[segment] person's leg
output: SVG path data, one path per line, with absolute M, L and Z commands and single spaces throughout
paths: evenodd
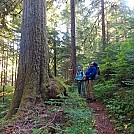
M 94 98 L 93 87 L 93 80 L 89 80 L 89 96 L 93 99 Z
M 87 95 L 87 99 L 91 98 L 90 97 L 90 91 L 89 80 L 86 82 L 86 87 Z
M 79 94 L 81 94 L 81 82 L 77 81 L 78 93 Z
M 84 81 L 81 81 L 81 92 L 82 96 L 85 96 L 85 88 Z
M 90 101 L 91 103 L 96 101 L 93 90 L 93 80 L 89 80 L 89 96 L 91 97 Z
M 93 92 L 93 86 L 92 88 L 93 84 L 93 80 L 88 80 L 87 83 L 88 81 L 87 86 L 87 99 L 90 100 L 94 97 Z

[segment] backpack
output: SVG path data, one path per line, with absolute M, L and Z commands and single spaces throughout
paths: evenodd
M 96 70 L 95 80 L 99 78 L 100 76 L 100 70 L 98 66 L 97 65 Z
M 96 73 L 94 79 L 97 80 L 100 76 L 100 71 L 99 67 L 97 63 L 94 64 L 94 65 L 96 68 Z
M 81 70 L 81 74 L 83 77 L 83 70 Z M 78 71 L 77 74 L 78 76 Z

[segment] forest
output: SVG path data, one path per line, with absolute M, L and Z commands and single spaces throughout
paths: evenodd
M 57 0 L 0 0 L 0 134 L 134 134 L 134 8 L 129 7 L 126 0 Z M 95 98 L 95 102 L 92 103 L 87 101 L 85 96 L 78 95 L 77 86 L 78 82 L 75 78 L 77 73 L 78 66 L 82 67 L 82 71 L 86 72 L 93 61 L 97 63 L 100 70 L 100 74 L 99 78 L 93 81 L 93 91 Z M 84 81 L 86 93 L 88 95 L 88 88 L 89 80 Z

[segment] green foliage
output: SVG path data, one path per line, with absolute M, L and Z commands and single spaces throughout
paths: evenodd
M 55 124 L 55 129 L 57 132 L 57 134 L 78 134 L 82 133 L 87 134 L 91 133 L 92 134 L 96 134 L 96 132 L 94 128 L 93 129 L 94 122 L 94 118 L 92 115 L 91 111 L 87 106 L 84 98 L 81 97 L 77 95 L 76 90 L 77 89 L 73 86 L 72 88 L 74 88 L 74 92 L 73 93 L 69 93 L 69 97 L 66 98 L 62 96 L 61 95 L 59 99 L 51 99 L 45 102 L 45 104 L 52 106 L 59 106 L 64 109 L 64 112 L 67 119 L 64 125 L 64 129 L 62 126 L 62 124 Z M 13 87 L 6 87 L 5 91 L 6 90 L 8 92 L 5 97 L 5 104 L 4 102 L 3 104 L 1 99 L 0 108 L 1 115 L 0 118 L 2 118 L 6 114 L 10 104 L 13 93 Z M 33 134 L 48 134 L 50 133 L 48 129 L 50 128 L 34 128 L 33 130 L 32 128 Z M 48 109 L 48 111 L 53 113 L 56 109 L 51 108 L 53 109 Z M 37 118 L 34 114 L 34 117 L 37 122 L 39 121 L 38 116 Z M 61 80 L 60 82 L 62 83 Z M 63 85 L 65 86 L 64 83 Z M 32 114 L 31 116 L 33 116 Z
M 5 92 L 8 93 L 12 93 L 14 89 L 14 88 L 15 87 L 11 86 L 6 87 L 5 85 Z M 3 87 L 0 87 L 0 92 L 2 92 Z
M 72 109 L 70 112 L 69 117 L 72 119 L 68 122 L 70 125 L 70 127 L 67 127 L 65 131 L 65 134 L 71 134 L 69 133 L 74 134 L 81 134 L 79 133 L 90 134 L 88 133 L 96 134 L 96 131 L 92 129 L 92 125 L 93 121 L 90 114 L 89 113 L 89 109 L 82 109 L 74 108 L 76 109 Z
M 33 129 L 33 134 L 48 134 L 50 133 L 46 130 L 39 129 L 35 129 L 37 128 Z
M 102 101 L 106 104 L 107 108 L 109 111 L 110 116 L 109 117 L 114 121 L 116 125 L 116 129 L 126 134 L 129 134 L 130 132 L 134 132 L 133 130 L 134 118 L 134 112 L 133 114 L 134 106 L 134 100 L 133 95 L 134 97 L 134 93 L 133 89 L 123 88 L 122 88 L 119 90 L 117 85 L 112 82 L 114 81 L 108 81 L 102 84 L 99 84 L 94 86 L 96 95 L 97 98 Z
M 5 92 L 3 97 L 2 88 L 4 87 L 0 87 L 0 111 L 1 115 L 0 113 L 0 119 L 4 117 L 6 114 L 10 105 L 11 100 L 12 98 L 14 87 L 5 87 Z
M 67 114 L 69 118 L 69 120 L 67 124 L 67 126 L 64 132 L 66 134 L 81 134 L 79 133 L 90 134 L 88 133 L 96 134 L 96 132 L 93 128 L 94 123 L 94 119 L 91 113 L 91 110 L 86 106 L 85 99 L 82 98 L 77 95 L 76 92 L 69 94 L 70 98 L 65 101 L 64 107 L 63 107 Z
M 114 94 L 113 93 L 117 91 L 117 85 L 113 82 L 115 81 L 110 80 L 112 81 L 105 81 L 105 80 L 101 83 L 99 83 L 94 85 L 95 93 L 96 97 L 101 100 L 103 99 L 101 98 L 105 99 L 110 98 L 108 97 L 112 97 L 110 96 Z
M 58 85 L 63 87 L 61 88 L 63 88 L 67 90 L 68 90 L 68 87 L 63 80 L 63 79 L 56 77 L 55 78 L 57 82 L 57 84 L 60 84 Z
M 96 97 L 107 105 L 107 109 L 109 110 L 110 118 L 114 121 L 116 125 L 116 129 L 122 133 L 128 134 L 133 133 L 134 133 L 134 112 L 133 114 L 134 108 L 134 90 L 133 92 L 134 84 L 134 72 L 133 74 L 134 66 L 134 47 L 133 43 L 134 39 L 133 33 L 131 33 L 128 38 L 124 41 L 120 42 L 117 42 L 116 44 L 108 46 L 105 50 L 104 55 L 100 57 L 101 67 L 101 75 L 102 75 L 100 80 L 96 82 L 96 85 L 94 86 Z
M 116 128 L 126 134 L 134 132 L 134 113 L 133 115 L 134 107 L 134 93 L 133 89 L 134 81 L 134 43 L 134 19 L 133 15 L 134 13 L 130 14 L 130 11 L 123 5 L 116 5 L 109 1 L 105 2 L 105 12 L 108 14 L 105 14 L 106 22 L 106 30 L 107 42 L 105 52 L 100 52 L 101 48 L 101 17 L 99 5 L 100 1 L 92 0 L 92 4 L 90 6 L 83 3 L 76 2 L 76 32 L 77 38 L 76 42 L 77 46 L 77 56 L 78 64 L 81 64 L 85 69 L 88 65 L 88 62 L 95 59 L 101 63 L 101 73 L 102 75 L 99 81 L 97 81 L 95 87 L 94 85 L 96 97 L 100 100 L 106 103 L 112 117 L 114 117 L 116 124 Z M 61 27 L 60 31 L 56 30 L 60 23 L 62 22 L 69 32 L 69 27 L 70 23 L 68 23 L 70 18 L 69 3 L 65 3 L 65 1 L 58 2 L 58 5 L 54 6 L 53 2 L 49 0 L 47 3 L 47 14 L 49 14 L 48 19 L 49 24 L 48 27 L 49 31 L 48 38 L 49 38 L 48 43 L 50 47 L 50 67 L 52 74 L 53 64 L 53 42 L 54 38 L 53 36 L 54 32 L 56 32 L 57 58 L 57 68 L 58 75 L 65 77 L 65 70 L 70 67 L 70 59 L 71 55 L 70 46 L 70 36 L 68 32 L 63 33 Z M 53 100 L 49 100 L 47 104 L 54 105 L 62 105 L 67 113 L 70 119 L 71 120 L 67 123 L 71 126 L 66 128 L 65 133 L 94 133 L 94 130 L 92 130 L 92 116 L 88 116 L 89 109 L 87 109 L 83 100 L 83 99 L 75 95 L 70 94 L 70 98 L 64 101 L 60 102 Z M 21 21 L 21 14 L 22 5 L 20 4 L 16 7 L 14 11 L 8 13 L 8 15 L 4 15 L 5 11 L 9 11 L 7 6 L 2 1 L 0 4 L 2 6 L 1 10 L 1 14 L 0 21 L 2 27 L 0 30 L 2 34 L 0 39 L 1 43 L 0 48 L 1 49 L 0 56 L 2 53 L 4 48 L 8 48 L 7 46 L 12 42 L 6 45 L 2 45 L 6 42 L 10 42 L 5 37 L 10 37 L 10 41 L 13 37 L 14 33 L 20 29 Z M 5 115 L 10 104 L 10 101 L 12 97 L 12 89 L 6 88 L 5 103 L 2 103 L 2 96 L 0 99 L 1 104 L 0 106 L 1 118 Z M 39 129 L 35 129 L 33 133 L 44 133 Z M 60 15 L 58 14 L 58 10 L 62 6 L 66 8 L 60 9 Z M 74 93 L 74 87 L 70 86 L 70 90 Z M 14 53 L 8 55 L 12 60 Z M 13 1 L 11 1 L 11 7 L 18 4 L 13 4 Z M 7 20 L 8 16 L 11 20 L 9 21 Z M 66 88 L 65 84 L 62 86 Z M 15 51 L 14 49 L 10 51 Z M 59 79 L 59 83 L 61 82 Z
M 134 120 L 134 116 L 133 112 L 134 108 L 134 101 L 133 97 L 134 95 L 134 91 L 130 90 L 123 90 L 122 88 L 122 90 L 114 94 L 114 96 L 110 99 L 105 100 L 106 104 L 107 102 L 107 107 L 114 118 L 116 123 L 116 129 L 119 130 L 120 130 L 127 134 L 127 133 L 132 132 L 134 132 L 132 129 L 133 128 Z
M 65 112 L 68 119 L 64 126 L 66 126 L 65 127 L 64 131 L 61 127 L 56 126 L 57 134 L 81 134 L 79 133 L 87 134 L 91 133 L 92 134 L 96 134 L 96 130 L 93 127 L 95 121 L 91 111 L 87 106 L 84 98 L 81 98 L 81 97 L 77 95 L 76 90 L 72 93 L 70 93 L 68 98 L 65 98 L 67 99 L 61 97 L 61 99 L 52 99 L 48 101 L 47 100 L 47 104 L 52 105 L 58 105 L 60 104 L 64 110 L 64 114 Z
M 96 132 L 93 128 L 94 123 L 94 119 L 91 113 L 91 110 L 87 108 L 85 101 L 85 99 L 77 95 L 76 90 L 72 93 L 69 93 L 69 97 L 66 98 L 62 96 L 61 95 L 59 99 L 50 99 L 47 101 L 45 101 L 45 104 L 53 106 L 60 106 L 64 109 L 64 113 L 66 114 L 67 121 L 64 125 L 64 130 L 60 125 L 56 124 L 55 128 L 57 132 L 55 133 L 60 134 L 78 134 L 82 133 L 86 134 L 93 133 L 91 134 L 96 134 Z M 32 131 L 36 134 L 37 133 L 46 134 L 50 132 L 44 131 L 41 129 L 35 129 Z M 54 112 L 53 110 L 49 112 Z

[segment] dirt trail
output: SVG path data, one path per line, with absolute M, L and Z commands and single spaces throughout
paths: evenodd
M 97 102 L 92 103 L 88 103 L 88 106 L 93 109 L 93 113 L 95 117 L 96 120 L 95 125 L 95 126 L 97 130 L 97 134 L 119 134 L 119 133 L 115 131 L 114 126 L 114 125 L 110 120 L 108 117 L 108 113 L 107 113 L 105 105 L 101 103 L 96 101 Z

